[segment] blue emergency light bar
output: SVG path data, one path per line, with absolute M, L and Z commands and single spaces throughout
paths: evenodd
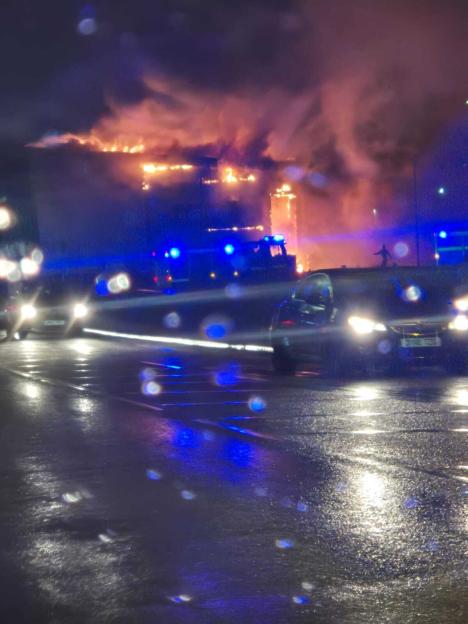
M 284 236 L 280 234 L 275 234 L 277 235 L 268 235 L 264 237 L 264 241 L 268 242 L 272 242 L 277 243 L 285 242 L 285 238 Z

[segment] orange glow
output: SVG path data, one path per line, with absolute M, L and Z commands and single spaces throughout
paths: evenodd
M 277 188 L 273 196 L 279 198 L 285 197 L 289 199 L 295 199 L 296 195 L 292 192 L 292 186 L 286 183 L 281 186 L 281 187 Z
M 175 164 L 171 165 L 167 164 L 149 163 L 145 163 L 141 166 L 144 172 L 150 175 L 154 175 L 159 173 L 163 173 L 171 171 L 189 171 L 193 169 L 193 165 L 187 164 Z
M 210 232 L 221 232 L 236 231 L 234 232 L 241 231 L 260 231 L 260 232 L 264 231 L 264 226 L 262 225 L 258 225 L 256 226 L 248 226 L 240 227 L 236 226 L 224 228 L 208 228 L 207 231 Z
M 303 274 L 304 272 L 304 268 L 303 264 L 299 263 L 296 268 L 297 275 L 298 274 Z
M 234 184 L 238 183 L 239 179 L 232 168 L 226 168 L 223 174 L 223 182 L 227 183 L 228 184 Z
M 240 175 L 234 168 L 230 167 L 225 167 L 221 173 L 221 179 L 215 178 L 204 178 L 202 181 L 203 184 L 208 185 L 213 185 L 218 184 L 221 182 L 225 184 L 233 185 L 240 182 L 244 183 L 246 182 L 251 183 L 256 182 L 257 179 L 255 175 L 251 173 L 245 174 Z

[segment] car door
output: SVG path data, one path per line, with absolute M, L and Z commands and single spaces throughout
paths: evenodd
M 307 282 L 298 294 L 299 299 L 297 301 L 301 331 L 303 337 L 298 348 L 301 357 L 314 361 L 320 361 L 326 341 L 328 340 L 329 334 L 330 319 L 333 307 L 333 299 L 332 286 L 329 277 L 325 274 L 321 273 L 312 275 L 308 278 Z

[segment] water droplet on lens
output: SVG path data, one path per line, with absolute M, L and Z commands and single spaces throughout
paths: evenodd
M 111 536 L 106 533 L 102 533 L 98 535 L 98 539 L 104 544 L 108 544 L 112 542 L 113 540 Z
M 186 594 L 182 594 L 180 595 L 170 596 L 169 599 L 172 602 L 176 604 L 182 604 L 187 603 L 192 601 L 192 597 Z
M 160 385 L 154 381 L 147 381 L 142 384 L 142 393 L 146 396 L 156 396 L 161 393 L 162 389 Z
M 63 501 L 70 504 L 74 504 L 80 502 L 83 498 L 80 491 L 75 491 L 77 492 L 68 492 L 63 494 L 62 497 Z
M 291 539 L 284 538 L 282 539 L 277 539 L 275 542 L 276 547 L 280 549 L 289 549 L 293 547 L 295 542 Z
M 185 500 L 190 501 L 195 499 L 196 498 L 196 494 L 193 492 L 189 490 L 182 490 L 181 495 L 181 497 Z
M 148 479 L 152 480 L 157 481 L 162 479 L 162 474 L 157 471 L 153 469 L 149 469 L 146 471 L 146 475 Z
M 179 328 L 181 324 L 181 319 L 178 313 L 176 312 L 171 312 L 166 315 L 163 320 L 163 323 L 166 328 L 173 329 Z
M 265 400 L 258 396 L 254 396 L 256 397 L 251 397 L 248 402 L 249 409 L 255 412 L 259 412 L 265 410 L 266 408 L 266 404 Z
M 408 509 L 413 509 L 419 506 L 419 500 L 415 497 L 410 497 L 404 502 L 404 506 Z

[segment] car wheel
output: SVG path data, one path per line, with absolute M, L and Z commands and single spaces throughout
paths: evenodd
M 372 378 L 376 377 L 377 373 L 377 368 L 376 363 L 374 359 L 370 358 L 365 361 L 363 367 L 364 365 L 364 372 L 367 378 Z
M 395 359 L 385 365 L 384 372 L 391 377 L 398 377 L 404 374 L 405 370 L 405 363 L 399 359 Z
M 350 366 L 351 363 L 349 358 L 345 357 L 343 353 L 339 353 L 337 349 L 331 347 L 326 350 L 322 360 L 322 367 L 326 376 L 333 377 L 343 377 L 348 375 L 352 369 Z
M 66 337 L 73 338 L 80 337 L 83 333 L 83 328 L 80 326 L 74 326 L 67 332 Z
M 275 346 L 273 349 L 272 362 L 273 368 L 276 373 L 283 375 L 293 375 L 296 371 L 297 365 L 296 361 L 292 358 L 290 353 L 283 347 Z
M 25 330 L 9 330 L 7 333 L 6 340 L 9 341 L 15 341 L 24 340 L 27 336 L 29 331 Z

